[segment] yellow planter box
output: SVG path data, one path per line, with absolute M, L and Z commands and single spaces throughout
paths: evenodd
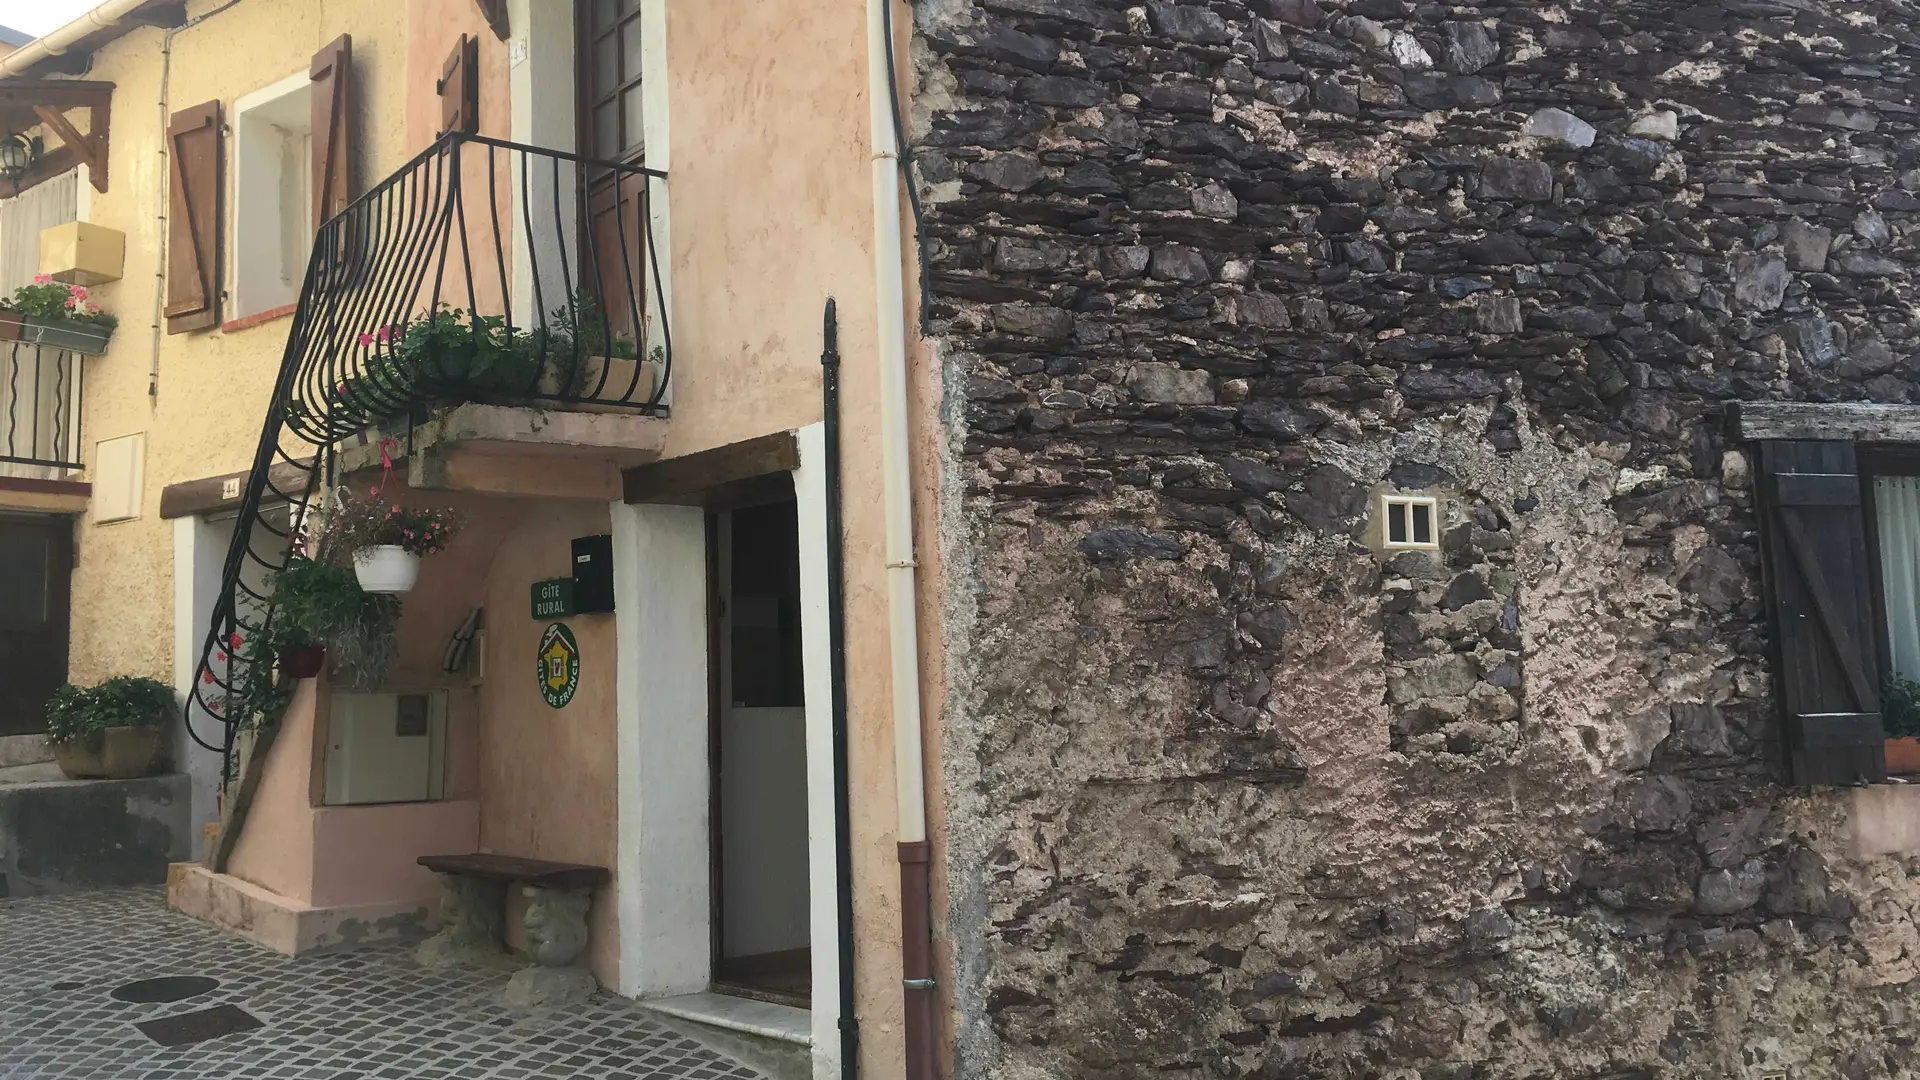
M 40 235 L 39 272 L 50 275 L 54 280 L 88 287 L 120 279 L 123 275 L 125 251 L 125 235 L 119 231 L 90 223 L 76 221 L 44 229 Z

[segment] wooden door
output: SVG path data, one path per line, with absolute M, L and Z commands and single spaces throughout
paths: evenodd
M 71 521 L 65 518 L 0 517 L 0 604 L 0 736 L 38 733 L 46 730 L 45 705 L 55 690 L 68 680 L 70 578 L 73 542 Z

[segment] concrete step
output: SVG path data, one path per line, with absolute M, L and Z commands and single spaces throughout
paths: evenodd
M 44 734 L 0 736 L 0 768 L 46 763 L 54 760 L 53 752 Z
M 680 996 L 640 1000 L 639 1004 L 652 1012 L 661 1023 L 718 1052 L 744 1062 L 772 1080 L 810 1080 L 812 1073 L 811 1014 L 807 1010 L 707 992 Z
M 0 766 L 0 786 L 64 781 L 66 777 L 57 764 L 49 761 L 40 763 Z
M 107 886 L 165 883 L 169 863 L 189 858 L 192 848 L 189 778 L 182 773 L 128 780 L 67 780 L 53 768 L 55 778 L 0 784 L 0 899 Z M 43 766 L 13 766 L 13 770 L 39 769 Z

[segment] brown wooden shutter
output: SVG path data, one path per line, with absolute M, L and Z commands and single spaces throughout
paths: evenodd
M 1775 678 L 1790 776 L 1796 784 L 1844 785 L 1885 779 L 1885 766 L 1873 585 L 1859 472 L 1852 442 L 1806 441 L 1758 442 L 1762 547 L 1775 659 Z
M 314 213 L 313 225 L 316 229 L 344 209 L 350 201 L 350 170 L 353 161 L 351 131 L 352 100 L 351 93 L 351 40 L 349 35 L 342 35 L 313 55 L 310 67 L 310 94 Z
M 478 105 L 478 39 L 463 33 L 445 62 L 442 77 L 436 82 L 436 89 L 441 101 L 442 111 L 441 134 L 451 131 L 475 134 L 479 128 Z
M 170 167 L 166 315 L 170 335 L 218 325 L 220 305 L 220 261 L 222 226 L 222 131 L 220 102 L 215 100 L 171 114 L 168 132 Z

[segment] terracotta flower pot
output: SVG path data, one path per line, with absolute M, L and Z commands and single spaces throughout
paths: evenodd
M 1887 738 L 1885 744 L 1886 770 L 1889 775 L 1905 775 L 1920 774 L 1920 738 L 1913 737 Z
M 95 738 L 53 745 L 56 762 L 70 779 L 131 779 L 157 774 L 166 764 L 166 729 L 157 726 L 112 728 L 100 733 Z
M 296 679 L 312 678 L 318 676 L 325 667 L 326 650 L 324 645 L 311 645 L 305 647 L 282 650 L 278 657 L 281 670 L 286 677 Z
M 24 319 L 21 313 L 13 311 L 0 311 L 0 341 L 16 341 L 21 338 Z

